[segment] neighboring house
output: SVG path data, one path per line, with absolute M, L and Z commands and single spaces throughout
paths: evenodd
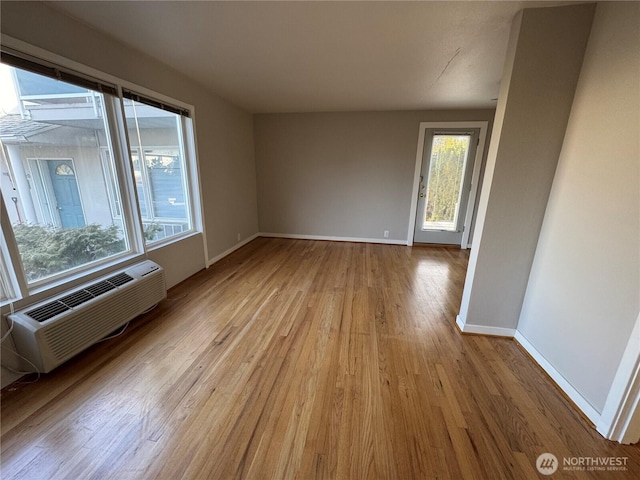
M 76 228 L 91 224 L 123 227 L 120 198 L 113 186 L 115 173 L 107 129 L 103 120 L 102 97 L 91 91 L 24 71 L 13 69 L 20 113 L 0 116 L 0 140 L 4 147 L 1 169 L 3 194 L 11 224 L 36 224 L 62 228 Z M 179 158 L 179 147 L 174 116 L 170 114 L 164 116 L 155 109 L 125 100 L 125 116 L 138 119 L 128 133 L 131 147 L 131 157 L 145 233 L 148 239 L 156 240 L 187 229 L 185 206 Z M 145 161 L 140 161 L 141 142 Z

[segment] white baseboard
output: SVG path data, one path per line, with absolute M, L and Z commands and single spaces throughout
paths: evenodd
M 512 338 L 515 334 L 517 330 L 507 328 L 499 327 L 495 327 L 479 325 L 470 325 L 463 322 L 459 315 L 456 318 L 456 324 L 462 333 L 477 334 Z
M 405 240 L 371 238 L 349 237 L 324 236 L 314 235 L 292 234 L 272 233 L 266 233 L 262 232 L 258 234 L 261 237 L 278 238 L 303 239 L 308 240 L 335 241 L 362 243 L 372 243 L 398 245 L 407 245 L 407 241 Z
M 597 429 L 605 438 L 627 444 L 636 443 L 640 440 L 640 313 L 635 323 L 612 384 L 600 417 L 600 424 L 597 425 Z
M 514 338 L 538 364 L 553 380 L 558 386 L 569 398 L 585 415 L 595 425 L 599 425 L 601 415 L 545 358 L 518 330 Z
M 238 243 L 232 247 L 213 258 L 207 261 L 207 268 L 232 253 L 236 250 L 242 247 L 261 235 L 261 234 L 257 233 L 253 235 Z
M 585 415 L 595 425 L 599 425 L 601 414 L 569 383 L 545 358 L 520 332 L 515 329 L 465 324 L 458 315 L 456 319 L 456 324 L 463 333 L 479 334 L 514 338 L 527 352 L 534 360 L 553 380 L 558 386 L 569 398 Z

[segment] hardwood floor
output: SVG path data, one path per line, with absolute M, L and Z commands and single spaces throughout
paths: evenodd
M 600 437 L 511 339 L 461 335 L 453 324 L 460 300 L 468 256 L 463 250 L 260 238 L 169 291 L 169 298 L 153 311 L 137 319 L 121 337 L 98 344 L 35 383 L 8 387 L 2 391 L 2 479 L 311 479 L 322 478 L 349 479 L 512 479 L 541 478 L 534 464 L 540 453 L 551 452 L 562 462 L 563 457 L 627 457 L 627 472 L 559 472 L 548 478 L 640 478 L 640 447 L 617 445 Z

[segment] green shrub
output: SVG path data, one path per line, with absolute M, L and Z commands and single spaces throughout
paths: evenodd
M 145 226 L 143 226 L 143 232 L 144 236 L 147 241 L 152 241 L 156 240 L 156 237 L 158 233 L 162 231 L 162 227 L 156 223 L 155 222 L 149 224 Z
M 23 224 L 13 226 L 14 233 L 20 252 L 25 273 L 29 282 L 104 258 L 123 251 L 126 247 L 117 226 L 103 227 L 96 224 L 70 229 L 60 229 L 44 226 Z

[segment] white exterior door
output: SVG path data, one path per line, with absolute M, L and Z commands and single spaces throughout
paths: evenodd
M 448 128 L 444 129 L 427 129 L 425 135 L 420 182 L 418 191 L 414 238 L 414 243 L 451 244 L 461 245 L 465 226 L 465 221 L 478 142 L 480 130 L 476 128 Z

